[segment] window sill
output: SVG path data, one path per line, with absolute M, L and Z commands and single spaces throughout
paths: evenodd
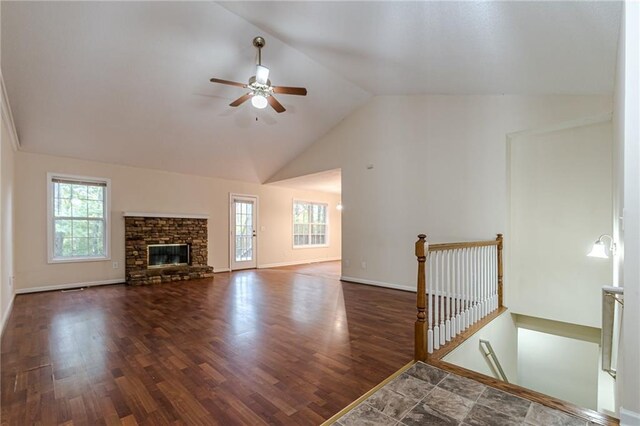
M 329 246 L 329 244 L 319 244 L 317 245 L 303 245 L 293 246 L 293 249 L 300 249 L 319 248 L 328 248 Z
M 48 261 L 49 264 L 68 263 L 96 262 L 108 261 L 111 260 L 111 256 L 104 256 L 102 257 L 85 257 L 63 258 L 49 258 Z

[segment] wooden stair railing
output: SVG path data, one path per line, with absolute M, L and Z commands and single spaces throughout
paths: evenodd
M 429 355 L 480 320 L 503 306 L 503 235 L 498 233 L 496 240 L 453 243 L 428 244 L 424 234 L 420 234 L 415 245 L 415 253 L 418 263 L 417 292 L 417 318 L 415 324 L 415 360 L 425 361 Z

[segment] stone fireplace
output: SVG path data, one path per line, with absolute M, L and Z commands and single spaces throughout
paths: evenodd
M 126 280 L 128 285 L 146 285 L 159 283 L 213 277 L 213 268 L 207 265 L 208 247 L 207 217 L 200 215 L 172 215 L 155 213 L 125 213 L 125 242 Z

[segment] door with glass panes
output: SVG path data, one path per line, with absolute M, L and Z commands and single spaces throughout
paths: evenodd
M 253 196 L 239 195 L 231 194 L 231 230 L 230 234 L 231 270 L 257 268 L 256 244 L 257 240 L 257 197 Z

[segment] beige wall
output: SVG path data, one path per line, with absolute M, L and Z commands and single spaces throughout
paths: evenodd
M 14 163 L 15 153 L 9 137 L 8 129 L 8 125 L 2 118 L 0 141 L 1 145 L 0 158 L 0 275 L 0 326 L 4 330 L 4 325 L 10 311 L 10 307 L 12 303 L 15 291 L 12 285 L 12 278 L 14 274 L 13 218 L 14 180 Z M 4 104 L 1 108 L 5 108 Z
M 444 361 L 493 377 L 499 378 L 486 359 L 481 350 L 479 344 L 480 339 L 489 341 L 510 383 L 518 383 L 517 379 L 518 353 L 517 328 L 511 312 L 506 311 L 470 337 L 450 353 L 444 357 Z
M 522 328 L 518 328 L 518 379 L 517 383 L 521 386 L 588 408 L 597 409 L 599 347 L 597 343 Z
M 515 313 L 594 327 L 601 327 L 601 286 L 611 284 L 612 264 L 610 259 L 599 259 L 586 256 L 600 234 L 611 234 L 612 164 L 612 129 L 610 121 L 593 124 L 580 125 L 533 134 L 526 134 L 511 138 L 509 145 L 509 202 L 510 212 L 507 244 L 510 248 L 508 299 L 510 309 Z M 580 306 L 571 310 L 570 306 Z
M 21 291 L 45 288 L 50 286 L 124 279 L 124 221 L 122 215 L 123 211 L 209 214 L 209 263 L 217 272 L 229 268 L 229 192 L 259 196 L 258 231 L 258 266 L 335 259 L 340 258 L 341 244 L 341 217 L 336 208 L 340 195 L 316 192 L 298 191 L 280 187 L 179 174 L 22 152 L 16 154 L 16 290 Z M 109 178 L 112 184 L 111 261 L 58 264 L 47 264 L 46 173 L 51 172 Z M 294 198 L 329 203 L 330 246 L 326 248 L 292 249 L 292 203 Z M 121 266 L 116 270 L 112 266 L 114 260 Z
M 378 96 L 346 119 L 270 180 L 274 181 L 335 168 L 342 168 L 343 234 L 343 276 L 369 282 L 414 289 L 416 268 L 413 245 L 417 234 L 426 232 L 431 242 L 494 238 L 496 233 L 505 233 L 507 226 L 507 180 L 506 145 L 507 135 L 519 131 L 610 113 L 612 109 L 611 96 Z M 512 285 L 506 272 L 506 286 Z

